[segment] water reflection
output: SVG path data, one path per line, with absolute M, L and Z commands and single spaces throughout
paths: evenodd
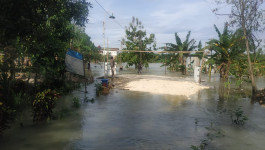
M 130 150 L 141 149 L 148 150 L 175 149 L 190 149 L 190 145 L 199 145 L 201 140 L 205 139 L 208 131 L 205 127 L 213 126 L 222 130 L 225 136 L 221 138 L 215 138 L 209 143 L 208 148 L 217 150 L 230 149 L 236 150 L 247 149 L 263 150 L 265 146 L 263 139 L 265 139 L 265 122 L 264 117 L 265 109 L 257 104 L 251 104 L 250 99 L 251 87 L 246 82 L 243 86 L 243 90 L 239 89 L 232 84 L 229 92 L 217 75 L 213 75 L 210 79 L 207 77 L 203 77 L 204 83 L 212 88 L 199 91 L 188 99 L 186 97 L 167 95 L 157 95 L 141 92 L 135 92 L 124 90 L 113 89 L 109 95 L 104 95 L 97 97 L 94 103 L 84 103 L 80 109 L 73 112 L 72 116 L 61 120 L 55 121 L 40 127 L 27 124 L 24 129 L 14 128 L 8 132 L 7 137 L 1 143 L 1 149 L 54 149 L 77 150 Z M 245 114 L 249 119 L 243 127 L 237 127 L 232 124 L 228 111 L 238 106 L 241 106 Z M 95 97 L 95 88 L 93 84 L 88 87 L 88 94 L 86 95 L 82 92 L 84 88 L 79 89 L 65 98 L 79 97 L 82 101 L 85 97 L 91 98 Z M 150 70 L 143 70 L 143 74 L 150 75 L 164 75 L 164 67 L 160 68 L 160 64 L 150 64 Z M 103 76 L 103 70 L 99 66 L 92 68 L 93 76 Z M 125 67 L 121 74 L 130 73 L 134 73 L 135 69 L 126 69 Z M 167 77 L 175 77 L 180 75 L 177 73 L 167 72 Z M 264 86 L 264 78 L 257 79 L 259 87 Z M 193 80 L 191 75 L 187 77 L 181 76 L 184 80 Z

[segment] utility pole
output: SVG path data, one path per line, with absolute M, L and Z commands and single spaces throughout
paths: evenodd
M 119 54 L 120 58 L 119 56 L 120 60 L 121 61 L 119 61 L 120 63 L 119 68 L 120 66 L 119 73 L 122 65 L 121 58 L 122 46 L 122 39 L 121 41 L 120 50 Z
M 108 78 L 108 74 L 109 68 L 108 70 L 108 65 L 109 59 L 108 61 L 109 56 L 109 52 L 108 43 L 108 37 L 107 40 L 107 76 Z
M 106 78 L 106 74 L 105 71 L 106 73 L 105 62 L 105 21 L 103 21 L 103 38 L 104 48 L 103 52 L 104 64 L 103 63 L 104 71 L 104 80 Z M 106 20 L 106 15 L 105 18 Z
M 105 26 L 106 18 L 106 14 L 108 14 L 108 12 L 106 12 L 104 21 L 103 22 L 103 32 L 104 46 L 103 56 L 104 58 L 104 80 L 106 77 L 106 70 L 105 65 L 106 61 L 105 63 L 105 57 L 104 53 L 106 53 L 105 39 Z M 112 15 L 108 17 L 111 19 L 115 19 L 115 15 L 114 17 L 112 13 Z

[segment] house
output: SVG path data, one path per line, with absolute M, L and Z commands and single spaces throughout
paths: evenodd
M 111 56 L 116 57 L 117 56 L 119 52 L 119 48 L 106 48 L 104 52 L 104 49 L 101 49 L 100 52 L 102 55 L 106 55 L 109 54 Z

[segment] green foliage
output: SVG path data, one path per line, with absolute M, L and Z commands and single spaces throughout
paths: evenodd
M 8 76 L 4 73 L 3 72 L 0 76 L 0 132 L 9 127 L 9 125 L 15 118 L 16 115 L 19 115 L 19 120 L 22 122 L 21 117 L 23 113 L 23 109 L 25 109 L 27 105 L 31 104 L 30 102 L 32 90 L 27 90 L 32 86 L 26 84 L 24 81 L 18 80 L 14 80 L 8 79 Z
M 73 107 L 78 108 L 80 107 L 80 99 L 78 97 L 74 97 L 72 100 Z
M 261 50 L 263 49 L 259 49 L 257 53 L 256 54 L 256 61 L 253 65 L 253 67 L 255 75 L 261 75 L 259 76 L 265 75 L 265 53 Z
M 249 75 L 247 61 L 247 56 L 243 54 L 239 54 L 238 56 L 233 59 L 233 63 L 231 64 L 230 73 L 235 76 L 237 80 L 243 80 L 243 76 L 245 75 Z
M 243 54 L 245 50 L 242 41 L 243 41 L 242 34 L 242 30 L 240 30 L 240 29 L 235 32 L 230 31 L 228 28 L 227 22 L 224 26 L 223 33 L 220 32 L 216 25 L 214 25 L 214 27 L 218 35 L 218 39 L 211 39 L 208 43 L 210 49 L 215 51 L 215 54 L 211 57 L 216 60 L 215 61 L 215 62 L 218 67 L 220 71 L 220 77 L 224 78 L 228 78 L 229 73 L 230 69 L 230 66 L 233 62 L 239 56 L 237 55 Z
M 204 51 L 204 49 L 202 45 L 202 43 L 200 40 L 197 47 L 198 52 L 199 51 Z M 193 56 L 196 56 L 201 60 L 203 56 L 203 53 L 199 52 L 201 53 L 197 53 L 191 55 Z
M 242 107 L 238 107 L 234 110 L 230 111 L 230 116 L 233 124 L 238 125 L 243 125 L 246 123 L 244 122 L 248 120 L 248 119 L 246 115 L 244 115 L 244 110 L 243 112 Z
M 0 100 L 0 134 L 6 129 L 10 127 L 9 125 L 12 120 L 13 120 L 14 116 L 15 110 L 14 110 L 11 108 L 7 106 Z
M 205 150 L 205 147 L 208 145 L 206 140 L 204 140 L 199 144 L 201 145 L 195 146 L 196 145 L 191 145 L 191 147 L 189 147 L 193 150 Z
M 150 34 L 148 38 L 146 32 L 147 31 L 145 31 L 141 21 L 140 22 L 138 18 L 134 18 L 133 16 L 132 21 L 126 29 L 126 40 L 124 40 L 125 45 L 127 50 L 132 50 L 147 51 L 156 50 L 155 36 L 154 34 Z M 148 62 L 152 60 L 154 54 L 150 53 L 149 53 L 129 52 L 124 52 L 121 54 L 122 62 L 127 62 L 129 66 L 135 65 L 136 67 L 140 63 L 146 66 L 147 66 Z
M 74 32 L 74 33 L 72 41 L 72 47 L 83 54 L 85 62 L 86 61 L 90 61 L 95 60 L 93 61 L 97 62 L 101 60 L 101 54 L 99 52 L 100 49 L 94 45 L 95 44 L 91 41 L 91 37 L 87 35 L 83 29 L 77 26 L 74 26 L 73 24 Z
M 94 98 L 88 99 L 90 98 L 85 97 L 84 102 L 88 103 L 86 102 L 94 103 L 95 99 Z
M 88 20 L 87 17 L 92 4 L 83 0 L 59 0 L 52 1 L 12 0 L 1 0 L 0 3 L 1 7 L 0 20 L 0 73 L 0 99 L 3 104 L 1 110 L 3 112 L 11 112 L 8 110 L 16 110 L 17 114 L 23 112 L 24 106 L 32 106 L 32 100 L 33 102 L 33 112 L 35 121 L 44 120 L 51 117 L 53 108 L 55 104 L 54 101 L 56 98 L 52 91 L 48 92 L 43 89 L 57 89 L 63 92 L 67 92 L 73 89 L 74 86 L 69 84 L 65 84 L 65 55 L 66 51 L 69 46 L 70 39 L 78 39 L 73 29 L 74 26 L 83 27 Z M 45 81 L 40 84 L 34 82 L 34 85 L 14 79 L 17 71 L 21 71 L 29 76 L 34 73 L 36 75 L 35 82 L 39 77 Z M 88 36 L 84 35 L 82 31 L 81 37 L 83 39 L 80 48 L 85 49 L 82 46 L 88 43 L 91 45 L 91 42 Z M 40 95 L 46 95 L 43 97 Z
M 224 85 L 226 88 L 230 88 L 231 82 L 232 81 L 226 81 L 225 83 L 224 81 Z
M 13 79 L 15 67 L 14 61 L 18 58 L 21 60 L 28 56 L 32 64 L 30 71 L 39 75 L 43 75 L 47 78 L 53 79 L 56 78 L 62 78 L 65 71 L 64 62 L 65 53 L 73 33 L 71 22 L 77 25 L 84 26 L 87 20 L 88 10 L 91 4 L 82 0 L 78 0 L 44 1 L 37 1 L 27 0 L 23 1 L 9 0 L 10 1 L 4 0 L 0 2 L 1 7 L 0 36 L 0 51 L 5 54 L 3 60 L 10 60 L 6 62 L 8 67 L 6 71 L 10 72 Z
M 45 80 L 41 83 L 40 83 L 37 88 L 39 92 L 40 91 L 47 89 L 55 90 L 60 93 L 65 94 L 66 94 L 74 90 L 75 89 L 80 87 L 80 83 L 79 82 L 75 82 L 70 80 L 57 79 L 51 80 L 52 79 L 47 79 Z
M 34 100 L 32 104 L 33 108 L 33 121 L 37 122 L 42 121 L 44 121 L 48 119 L 52 119 L 53 115 L 53 110 L 54 108 L 59 95 L 58 94 L 56 91 L 52 91 L 51 89 L 48 89 L 37 93 Z
M 262 0 L 239 0 L 241 1 L 233 0 L 217 0 L 215 1 L 219 4 L 223 4 L 222 3 L 227 5 L 231 8 L 231 12 L 229 16 L 231 26 L 232 25 L 234 25 L 240 27 L 243 32 L 242 36 L 244 41 L 244 45 L 246 46 L 246 52 L 248 60 L 248 63 L 249 73 L 252 83 L 252 92 L 256 94 L 257 88 L 256 83 L 255 81 L 253 69 L 252 62 L 250 54 L 251 49 L 255 51 L 257 47 L 256 43 L 260 43 L 260 40 L 253 40 L 255 36 L 253 34 L 262 31 L 264 31 L 264 11 L 261 6 L 265 2 Z M 218 9 L 213 10 L 218 12 Z
M 240 87 L 242 85 L 243 81 L 244 80 L 236 80 L 236 86 Z
M 59 85 L 58 89 L 59 93 L 65 93 L 63 94 L 69 93 L 75 89 L 80 88 L 80 84 L 78 83 L 76 83 L 72 81 L 65 81 L 60 85 Z
M 62 119 L 68 116 L 69 116 L 70 112 L 71 111 L 67 108 L 62 108 L 57 112 L 56 116 L 57 114 L 58 119 Z
M 264 105 L 265 103 L 265 88 L 261 90 L 260 90 L 256 93 L 255 98 L 254 100 L 260 104 L 260 105 Z
M 99 96 L 100 96 L 103 90 L 102 84 L 98 83 L 95 84 L 96 90 L 96 95 Z
M 172 53 L 168 54 L 168 58 L 166 64 L 169 68 L 171 70 L 181 70 L 182 72 L 182 74 L 186 74 L 186 63 L 185 59 L 191 54 L 187 53 L 182 53 L 180 52 L 194 51 L 197 46 L 195 45 L 196 43 L 195 39 L 190 39 L 190 37 L 191 31 L 189 31 L 184 42 L 182 42 L 178 34 L 179 33 L 175 33 L 175 36 L 176 44 L 171 43 L 167 43 L 167 48 L 164 50 L 175 52 L 179 52 L 177 53 Z M 200 42 L 199 44 L 201 44 Z
M 212 122 L 210 127 L 206 127 L 206 128 L 208 131 L 207 135 L 206 133 L 206 138 L 202 140 L 201 141 L 199 145 L 198 146 L 194 145 L 192 145 L 189 147 L 193 150 L 205 150 L 207 145 L 213 140 L 215 139 L 213 138 L 217 138 L 224 137 L 224 134 L 222 130 L 214 127 L 213 126 Z

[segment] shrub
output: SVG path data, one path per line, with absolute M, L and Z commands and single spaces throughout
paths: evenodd
M 96 89 L 96 95 L 98 96 L 102 93 L 103 89 L 102 85 L 100 83 L 96 83 L 95 85 Z
M 0 135 L 5 129 L 9 128 L 9 124 L 13 119 L 15 111 L 15 110 L 10 109 L 10 108 L 5 106 L 3 102 L 0 101 Z
M 56 91 L 52 91 L 51 89 L 48 89 L 41 92 L 37 93 L 33 102 L 33 121 L 37 121 L 36 122 L 40 121 L 44 121 L 48 119 L 51 119 L 53 115 L 53 110 L 55 106 L 56 103 L 55 102 L 57 99 L 59 95 L 58 94 Z
M 73 106 L 76 108 L 79 108 L 80 106 L 80 99 L 78 97 L 74 97 L 72 101 L 73 102 Z
M 233 124 L 240 125 L 244 125 L 245 121 L 249 119 L 244 115 L 244 110 L 243 112 L 242 107 L 237 107 L 235 110 L 231 111 L 230 116 Z

